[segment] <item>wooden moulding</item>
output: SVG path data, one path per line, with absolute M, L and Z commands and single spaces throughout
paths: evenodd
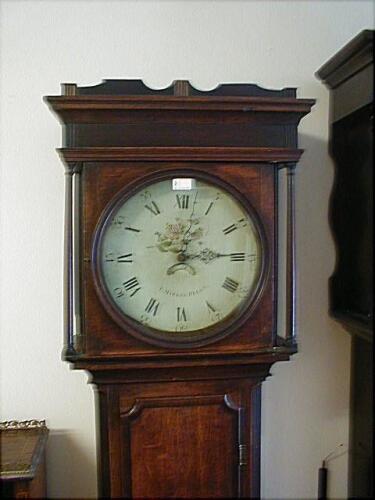
M 101 160 L 116 161 L 201 161 L 213 162 L 222 161 L 247 162 L 262 162 L 284 164 L 289 162 L 294 163 L 298 161 L 303 152 L 301 149 L 277 148 L 227 147 L 187 147 L 183 146 L 175 147 L 159 147 L 98 147 L 76 148 L 61 148 L 57 150 L 65 163 L 81 161 L 97 161 Z
M 120 110 L 163 110 L 221 111 L 262 112 L 285 112 L 307 114 L 316 100 L 310 99 L 251 97 L 238 96 L 230 97 L 199 97 L 153 96 L 144 96 L 122 95 L 115 96 L 101 95 L 93 95 L 89 96 L 50 96 L 45 99 L 55 112 L 109 110 L 113 111 Z
M 172 354 L 155 356 L 137 356 L 102 358 L 91 358 L 78 357 L 74 363 L 74 369 L 86 369 L 92 374 L 92 383 L 126 383 L 141 382 L 189 380 L 207 379 L 224 380 L 255 377 L 264 380 L 269 373 L 270 368 L 275 362 L 288 361 L 296 349 L 279 347 L 268 351 L 237 354 L 232 353 L 218 355 L 184 356 L 182 352 L 177 355 Z
M 374 31 L 370 30 L 363 30 L 330 59 L 316 72 L 316 76 L 322 80 L 329 88 L 334 89 L 363 69 L 372 64 L 373 60 L 373 51 Z
M 187 81 L 177 80 L 169 87 L 159 90 L 149 88 L 141 80 L 107 80 L 98 85 L 89 87 L 79 87 L 74 84 L 63 84 L 63 96 L 46 96 L 45 100 L 51 108 L 59 117 L 64 124 L 78 124 L 141 123 L 174 123 L 178 124 L 189 123 L 227 123 L 237 124 L 260 120 L 281 125 L 296 125 L 303 116 L 310 112 L 316 100 L 310 99 L 296 99 L 296 89 L 268 90 L 252 84 L 224 84 L 210 91 L 201 91 L 196 89 Z

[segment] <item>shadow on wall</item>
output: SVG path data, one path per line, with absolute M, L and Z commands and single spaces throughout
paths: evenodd
M 96 485 L 96 457 L 90 450 L 86 450 L 78 444 L 82 440 L 82 436 L 75 436 L 76 433 L 68 430 L 51 430 L 49 436 L 47 450 L 47 493 L 49 498 L 72 498 L 76 497 L 83 498 L 97 498 Z
M 334 270 L 336 258 L 334 241 L 329 224 L 329 208 L 334 178 L 334 163 L 329 154 L 328 143 L 323 130 L 320 136 L 299 133 L 299 147 L 305 151 L 296 170 L 296 228 L 297 250 L 297 332 L 298 352 L 289 363 L 277 363 L 272 369 L 273 377 L 266 380 L 263 386 L 262 415 L 262 477 L 267 479 L 262 482 L 262 498 L 316 498 L 317 488 L 317 470 L 323 458 L 343 442 L 345 451 L 329 462 L 328 498 L 347 498 L 348 437 L 350 356 L 350 336 L 329 315 L 329 303 L 328 299 L 329 279 Z M 323 112 L 318 106 L 311 114 Z M 280 321 L 279 330 L 282 334 L 284 322 Z M 316 123 L 324 121 L 315 116 Z M 284 305 L 280 300 L 280 308 Z

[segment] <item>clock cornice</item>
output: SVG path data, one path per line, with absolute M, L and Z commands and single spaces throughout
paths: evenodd
M 224 161 L 241 162 L 266 162 L 283 166 L 288 163 L 294 163 L 298 162 L 303 152 L 301 149 L 285 148 L 227 147 L 194 147 L 184 146 L 166 147 L 161 146 L 157 147 L 96 147 L 74 148 L 59 148 L 57 151 L 65 163 L 78 162 L 101 161 L 99 160 L 112 161 L 180 161 L 185 162 L 189 161 L 210 162 Z

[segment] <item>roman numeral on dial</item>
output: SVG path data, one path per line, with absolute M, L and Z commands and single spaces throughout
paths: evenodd
M 233 224 L 231 224 L 231 225 L 223 229 L 223 233 L 226 235 L 227 235 L 236 230 L 237 229 L 237 225 Z
M 245 260 L 245 253 L 241 252 L 230 253 L 230 260 L 234 262 L 243 261 Z
M 145 205 L 145 208 L 149 210 L 153 215 L 158 215 L 160 214 L 160 210 L 156 203 L 153 201 L 149 204 L 151 205 Z
M 206 304 L 209 310 L 214 313 L 216 312 L 216 309 L 207 301 L 206 300 Z
M 178 322 L 185 321 L 186 323 L 187 319 L 185 309 L 182 307 L 177 307 L 177 320 Z
M 141 288 L 137 278 L 135 277 L 133 277 L 123 283 L 123 286 L 125 290 L 129 292 L 130 290 L 130 297 L 134 296 Z
M 186 194 L 181 195 L 177 194 L 176 196 L 177 204 L 179 209 L 188 209 L 189 205 L 189 195 L 184 195 Z
M 106 254 L 105 259 L 106 262 L 113 262 L 117 261 L 119 263 L 131 263 L 133 262 L 132 257 L 132 253 L 128 254 L 121 255 L 116 257 L 116 260 L 112 252 L 110 252 Z
M 222 285 L 223 288 L 228 291 L 233 293 L 234 292 L 236 291 L 239 285 L 239 283 L 232 279 L 227 277 L 228 278 L 225 278 L 224 282 Z
M 153 314 L 153 316 L 156 316 L 159 306 L 160 305 L 158 301 L 152 298 L 151 298 L 147 305 L 145 309 L 146 312 L 150 314 Z
M 215 319 L 215 321 L 221 320 L 223 316 L 223 314 L 218 310 L 210 303 L 206 300 L 205 302 L 207 307 L 209 316 L 211 319 Z
M 133 262 L 132 257 L 132 253 L 129 254 L 121 255 L 117 257 L 117 262 L 122 263 L 131 263 Z
M 215 202 L 211 201 L 207 208 L 205 214 L 203 215 L 207 215 L 210 211 L 213 206 L 214 203 Z
M 223 233 L 226 235 L 230 234 L 231 233 L 237 229 L 241 227 L 245 227 L 246 225 L 246 219 L 242 218 L 235 223 L 234 223 L 227 227 L 223 229 Z

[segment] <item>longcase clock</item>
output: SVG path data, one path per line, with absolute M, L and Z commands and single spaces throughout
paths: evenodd
M 258 497 L 260 492 L 260 386 L 275 361 L 285 361 L 296 352 L 294 198 L 294 170 L 302 151 L 297 148 L 297 127 L 300 119 L 310 111 L 313 99 L 297 99 L 295 89 L 267 90 L 254 85 L 222 85 L 211 91 L 201 92 L 182 80 L 163 90 L 153 90 L 134 80 L 110 80 L 89 88 L 64 83 L 63 95 L 45 98 L 64 126 L 64 145 L 59 151 L 66 168 L 65 255 L 65 344 L 63 356 L 75 368 L 89 371 L 98 399 L 97 424 L 101 434 L 98 452 L 100 497 L 212 497 Z M 286 220 L 285 284 L 278 284 L 278 217 Z M 279 213 L 278 184 L 281 171 L 287 174 L 286 208 Z M 277 325 L 277 288 L 282 288 L 286 306 L 285 324 Z

